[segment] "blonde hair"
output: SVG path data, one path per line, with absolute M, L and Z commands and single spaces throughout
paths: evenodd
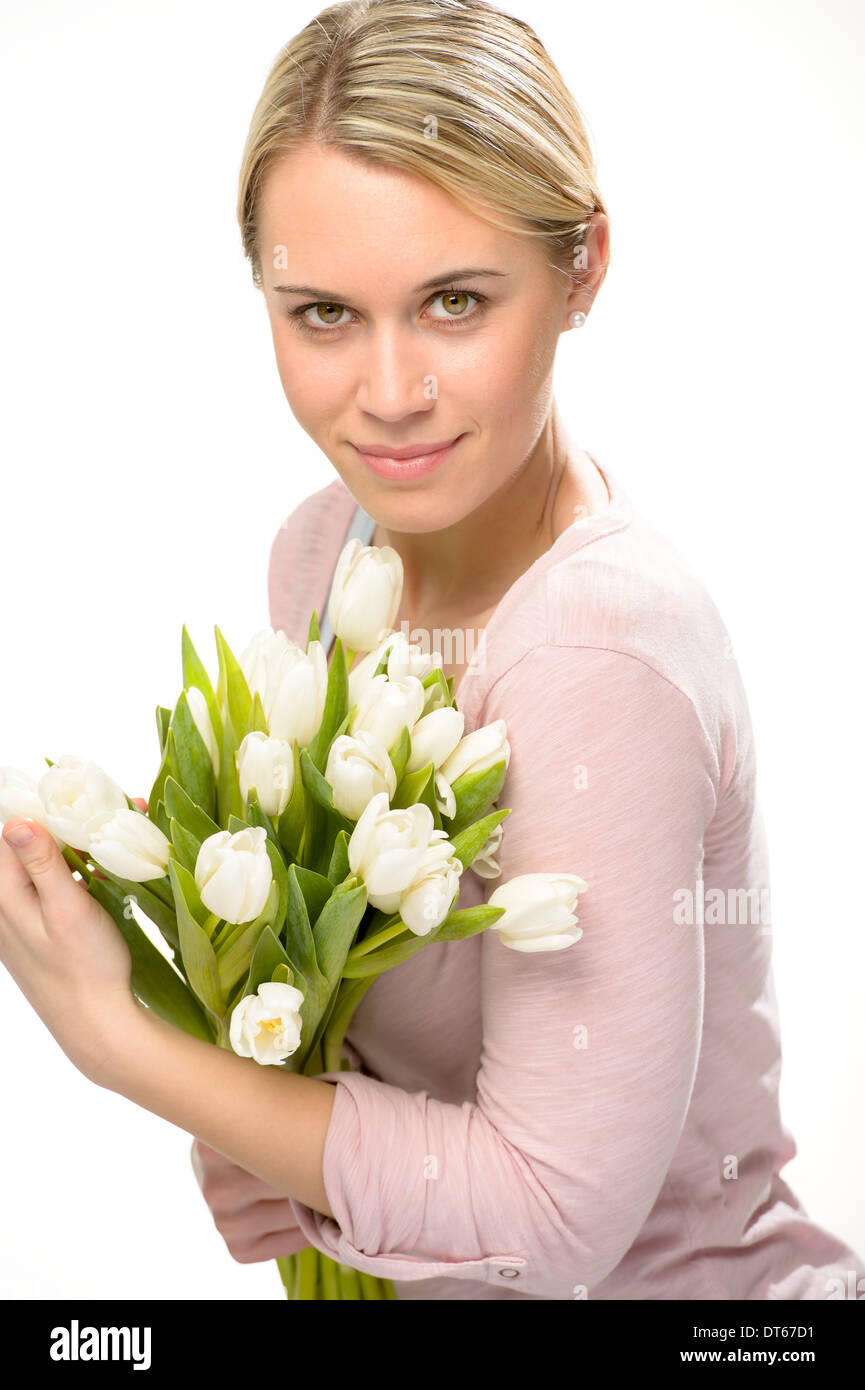
M 259 207 L 262 185 L 271 166 L 299 144 L 316 140 L 366 164 L 406 171 L 427 179 L 492 225 L 515 231 L 514 218 L 522 219 L 526 235 L 543 241 L 553 266 L 578 279 L 577 264 L 592 212 L 606 210 L 597 185 L 594 160 L 578 106 L 544 47 L 529 25 L 481 0 L 349 0 L 326 8 L 283 47 L 275 60 L 253 115 L 241 161 L 237 208 L 242 244 L 256 288 L 262 289 Z

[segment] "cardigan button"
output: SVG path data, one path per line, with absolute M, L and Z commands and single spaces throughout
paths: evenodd
M 500 1276 L 509 1278 L 518 1277 L 520 1272 L 517 1268 L 503 1268 L 498 1271 Z

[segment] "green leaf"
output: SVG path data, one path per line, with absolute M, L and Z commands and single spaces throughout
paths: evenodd
M 184 624 L 182 631 L 182 668 L 184 690 L 195 686 L 205 698 L 218 747 L 221 742 L 222 728 L 222 720 L 213 687 L 205 667 L 200 659 Z
M 192 875 L 181 865 L 171 859 L 169 869 L 175 899 L 181 954 L 190 984 L 196 996 L 220 1025 L 225 1014 L 227 1001 L 220 981 L 217 958 L 211 942 L 206 932 L 193 915 L 194 903 L 200 900 Z
M 195 804 L 201 806 L 209 816 L 216 810 L 216 781 L 212 759 L 192 716 L 185 689 L 179 698 L 173 714 L 168 736 L 172 773 Z
M 150 820 L 166 833 L 165 826 L 159 816 L 159 809 L 164 799 L 164 786 L 168 776 L 172 774 L 171 750 L 169 743 L 170 728 L 166 735 L 166 742 L 163 751 L 158 771 L 147 798 L 148 809 L 147 814 Z M 166 824 L 168 817 L 165 816 L 163 806 L 163 818 Z
M 406 765 L 411 754 L 411 743 L 410 734 L 407 726 L 404 725 L 399 737 L 388 753 L 395 772 L 398 786 L 403 777 Z
M 200 848 L 200 844 L 197 838 L 185 829 L 179 822 L 172 818 L 170 822 L 170 829 L 169 836 L 177 861 L 194 876 L 197 859 Z
M 161 755 L 164 754 L 168 728 L 170 724 L 172 710 L 164 707 L 158 706 L 156 710 L 156 715 L 160 749 Z
M 333 884 L 328 876 L 321 875 L 309 869 L 298 865 L 293 867 L 293 871 L 304 898 L 307 910 L 309 923 L 314 926 L 323 908 L 333 892 Z
M 300 752 L 301 773 L 304 785 L 312 798 L 321 806 L 331 813 L 335 813 L 336 809 L 333 804 L 333 789 L 316 766 L 312 759 L 308 748 L 303 748 Z
M 112 885 L 116 886 L 124 897 L 132 897 L 144 913 L 156 926 L 171 949 L 178 968 L 182 969 L 182 959 L 178 960 L 180 953 L 175 910 L 169 880 L 151 880 L 141 883 L 121 878 L 100 867 L 100 872 L 106 875 Z M 168 886 L 169 904 L 152 891 L 154 884 L 164 884 Z
M 453 856 L 460 860 L 464 869 L 470 865 L 482 849 L 495 827 L 511 813 L 511 808 L 500 808 L 451 837 Z
M 199 845 L 212 836 L 220 831 L 219 825 L 199 806 L 191 799 L 178 781 L 170 775 L 166 780 L 164 790 L 165 807 L 168 815 L 193 836 Z
M 305 826 L 307 794 L 303 783 L 299 750 L 296 741 L 293 741 L 293 757 L 294 773 L 292 793 L 288 803 L 278 820 L 277 831 L 279 843 L 288 859 L 294 861 L 298 860 L 301 837 Z
M 484 930 L 504 913 L 505 908 L 485 906 L 484 904 L 451 911 L 433 935 L 437 941 L 451 941 L 464 939 Z
M 252 696 L 245 677 L 241 668 L 219 628 L 215 626 L 215 633 L 219 664 L 218 687 L 226 714 L 226 722 L 231 722 L 238 744 L 249 730 L 252 705 Z
M 306 648 L 307 654 L 308 652 L 310 643 L 314 641 L 320 641 L 320 633 L 318 623 L 317 610 L 313 610 L 309 624 Z
M 326 696 L 321 724 L 317 733 L 308 746 L 308 753 L 319 772 L 324 772 L 330 747 L 337 729 L 348 713 L 348 678 L 343 647 L 340 638 L 335 637 L 328 677 Z
M 320 914 L 313 930 L 315 956 L 321 973 L 332 989 L 337 986 L 348 954 L 367 905 L 366 886 L 351 877 L 343 884 L 337 886 Z
M 340 830 L 336 837 L 326 877 L 332 885 L 340 884 L 350 874 L 350 865 L 348 855 L 348 843 L 351 836 L 344 830 Z
M 451 785 L 456 804 L 455 813 L 447 827 L 450 835 L 457 833 L 484 814 L 492 804 L 500 792 L 505 780 L 507 764 L 504 757 L 494 765 L 479 772 L 466 772 Z
M 446 680 L 441 668 L 436 668 L 425 676 L 421 683 L 427 692 L 425 700 L 424 712 L 428 713 L 436 708 L 453 706 L 454 702 L 452 690 L 453 684 L 453 677 Z
M 136 996 L 157 1015 L 185 1032 L 209 1042 L 214 1041 L 214 1031 L 198 1003 L 182 978 L 153 944 L 132 916 L 126 916 L 126 896 L 118 885 L 93 877 L 88 886 L 88 891 L 112 917 L 128 946 L 132 962 L 131 985 Z
M 247 974 L 258 940 L 265 928 L 272 928 L 276 917 L 279 894 L 277 883 L 272 881 L 264 909 L 253 922 L 238 925 L 237 934 L 232 934 L 216 952 L 220 985 L 227 996 L 237 982 Z
M 291 864 L 287 872 L 287 893 L 284 936 L 286 952 L 291 960 L 297 961 L 301 971 L 310 984 L 324 985 L 324 978 L 320 968 L 304 888 L 312 893 L 311 880 L 320 877 Z
M 256 788 L 251 787 L 246 805 L 246 820 L 248 825 L 260 827 L 265 829 L 268 841 L 278 847 L 279 841 L 273 822 L 268 814 L 261 809 Z
M 260 984 L 273 980 L 277 969 L 281 966 L 289 970 L 294 975 L 289 957 L 271 927 L 265 925 L 259 937 L 253 953 L 241 998 L 256 993 Z M 293 984 L 304 992 L 304 985 L 298 984 L 296 978 L 286 982 Z
M 253 732 L 260 732 L 265 734 L 269 734 L 269 729 L 260 694 L 256 689 L 253 693 L 252 706 L 247 734 Z
M 404 809 L 416 804 L 424 804 L 431 810 L 435 829 L 442 829 L 442 820 L 435 795 L 435 768 L 431 761 L 418 771 L 404 776 L 398 785 L 391 803 L 391 809 Z

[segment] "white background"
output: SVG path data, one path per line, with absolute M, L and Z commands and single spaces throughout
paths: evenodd
M 865 1152 L 861 1092 L 863 976 L 862 447 L 863 10 L 851 0 L 660 0 L 585 4 L 532 2 L 504 7 L 532 23 L 575 94 L 590 128 L 612 225 L 611 267 L 586 328 L 561 336 L 556 395 L 574 436 L 619 478 L 637 508 L 676 544 L 706 584 L 725 619 L 748 691 L 758 750 L 759 793 L 770 841 L 775 973 L 783 1036 L 782 1111 L 800 1149 L 783 1174 L 816 1220 L 865 1253 Z M 133 795 L 147 795 L 157 768 L 156 704 L 173 705 L 181 688 L 181 624 L 215 674 L 214 622 L 236 652 L 267 620 L 266 561 L 278 525 L 301 499 L 336 476 L 291 415 L 278 381 L 264 308 L 242 256 L 234 210 L 240 154 L 260 87 L 279 48 L 321 8 L 304 2 L 36 3 L 4 10 L 0 43 L 3 329 L 0 761 L 41 775 L 45 759 L 70 752 L 96 759 Z M 0 1194 L 0 1297 L 282 1298 L 275 1264 L 237 1265 L 216 1233 L 189 1166 L 189 1135 L 79 1075 L 5 972 L 0 971 Z

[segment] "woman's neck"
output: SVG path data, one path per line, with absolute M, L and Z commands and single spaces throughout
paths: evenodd
M 404 564 L 403 605 L 407 611 L 430 613 L 460 605 L 477 611 L 496 603 L 510 585 L 553 545 L 579 514 L 591 515 L 603 508 L 609 500 L 606 486 L 594 463 L 567 439 L 557 416 L 552 415 L 525 466 L 479 508 L 452 527 L 428 533 L 392 532 L 377 525 L 371 544 L 396 548 Z

